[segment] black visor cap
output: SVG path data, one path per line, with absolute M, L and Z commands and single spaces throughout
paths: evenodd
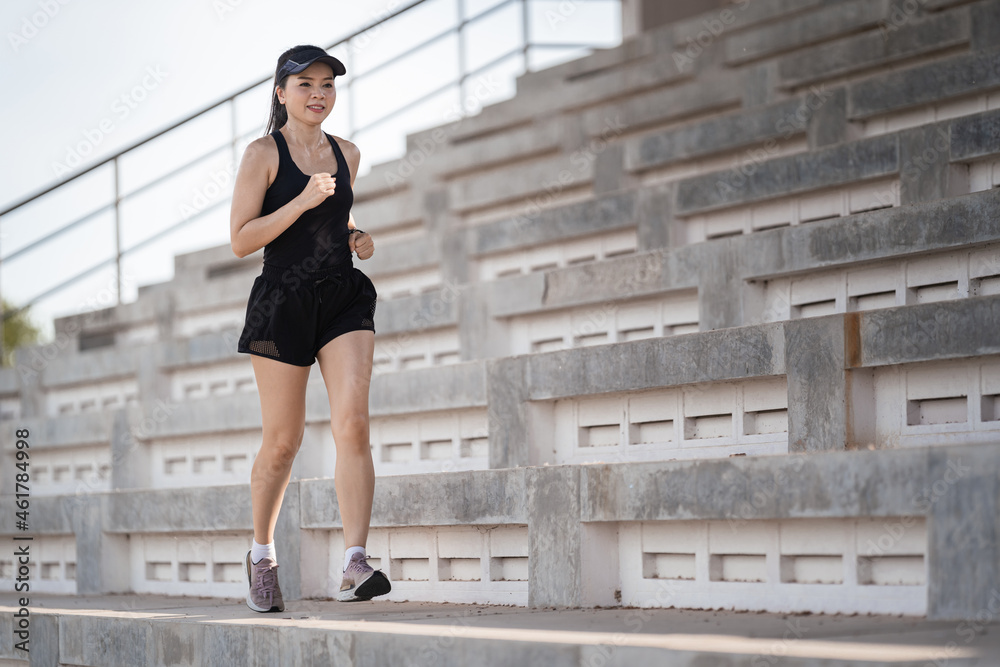
M 278 81 L 291 74 L 296 74 L 303 71 L 315 62 L 323 62 L 331 66 L 334 76 L 340 76 L 346 74 L 346 69 L 341 61 L 320 49 L 309 49 L 297 53 L 284 63 L 278 71 L 276 77 Z

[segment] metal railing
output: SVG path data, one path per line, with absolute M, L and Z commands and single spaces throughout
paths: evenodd
M 431 0 L 415 0 L 326 47 L 329 52 L 345 51 L 348 74 L 346 87 L 348 137 L 380 127 L 416 106 L 457 86 L 460 99 L 465 99 L 466 82 L 515 56 L 522 60 L 517 74 L 531 70 L 529 54 L 535 49 L 589 49 L 598 46 L 593 43 L 549 43 L 532 41 L 531 9 L 535 3 L 555 4 L 547 0 L 503 0 L 472 16 L 467 16 L 465 10 L 467 0 L 453 0 L 457 22 L 389 59 L 364 71 L 352 74 L 352 54 L 356 53 L 355 43 L 388 22 L 398 20 Z M 122 303 L 122 262 L 124 257 L 156 244 L 169 235 L 228 203 L 228 196 L 128 247 L 123 247 L 122 204 L 171 178 L 198 166 L 224 150 L 231 150 L 234 165 L 238 163 L 241 144 L 249 136 L 261 133 L 262 127 L 242 133 L 238 130 L 237 99 L 274 79 L 268 76 L 229 95 L 134 143 L 54 184 L 23 198 L 0 212 L 0 219 L 65 188 L 84 176 L 110 165 L 113 191 L 111 201 L 80 216 L 5 256 L 0 247 L 0 269 L 13 260 L 49 249 L 71 231 L 104 214 L 114 212 L 114 253 L 31 297 L 0 317 L 0 346 L 2 346 L 2 323 L 25 309 L 54 296 L 95 273 L 114 264 L 115 270 L 115 303 Z M 458 77 L 377 118 L 358 124 L 356 96 L 351 93 L 356 84 L 452 36 L 457 36 Z M 231 137 L 226 143 L 220 144 L 140 186 L 123 193 L 122 184 L 122 157 L 226 105 L 230 108 Z M 472 25 L 485 21 L 511 5 L 519 5 L 521 14 L 519 43 L 516 47 L 473 69 L 468 68 L 467 52 L 463 34 Z M 564 0 L 563 5 L 609 3 L 619 7 L 621 0 Z M 466 115 L 466 110 L 460 107 L 461 116 Z

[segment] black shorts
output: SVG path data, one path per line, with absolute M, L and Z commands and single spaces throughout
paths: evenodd
M 365 274 L 348 262 L 341 265 L 309 272 L 265 265 L 261 274 L 255 279 L 248 302 L 244 328 L 238 344 L 238 352 L 261 356 L 298 366 L 311 366 L 321 348 L 339 335 L 356 330 L 374 331 L 374 318 L 377 296 L 374 285 Z

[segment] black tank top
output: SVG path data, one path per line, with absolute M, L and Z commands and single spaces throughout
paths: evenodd
M 336 191 L 317 206 L 303 213 L 281 234 L 264 247 L 264 264 L 280 267 L 300 266 L 307 270 L 330 267 L 353 260 L 348 243 L 348 220 L 354 197 L 350 181 L 349 167 L 335 139 L 324 132 L 331 144 L 337 161 Z M 265 193 L 261 215 L 266 216 L 288 203 L 303 191 L 310 177 L 299 169 L 292 160 L 286 141 L 279 129 L 270 133 L 276 143 L 279 154 L 279 165 L 275 179 Z

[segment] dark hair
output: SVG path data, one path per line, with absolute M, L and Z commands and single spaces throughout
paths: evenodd
M 287 79 L 287 75 L 278 80 L 277 75 L 281 68 L 291 57 L 300 52 L 311 49 L 324 50 L 317 46 L 309 45 L 297 45 L 287 50 L 280 55 L 278 59 L 275 71 L 275 77 L 272 88 L 270 113 L 264 136 L 270 134 L 271 132 L 284 126 L 288 120 L 287 109 L 279 101 L 274 87 L 280 87 L 284 90 Z

